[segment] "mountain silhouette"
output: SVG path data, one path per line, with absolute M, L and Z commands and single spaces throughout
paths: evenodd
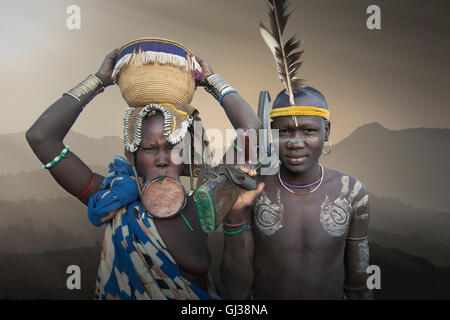
M 32 199 L 39 200 L 45 200 L 54 199 L 60 197 L 67 197 L 68 193 L 58 184 L 47 170 L 41 168 L 35 170 L 23 172 L 15 174 L 4 174 L 0 175 L 0 200 L 15 202 L 23 200 L 28 200 Z M 94 172 L 105 176 L 108 172 L 107 167 L 102 167 L 95 165 L 89 165 L 90 169 Z
M 406 191 L 421 193 L 417 186 L 424 185 L 429 177 L 434 177 L 436 183 L 449 175 L 446 169 L 445 154 L 437 155 L 438 161 L 422 153 L 414 157 L 414 148 L 406 146 L 414 140 L 416 146 L 422 146 L 426 152 L 443 152 L 444 148 L 437 149 L 449 135 L 449 130 L 420 128 L 396 131 L 388 130 L 375 122 L 358 128 L 346 139 L 336 145 L 332 153 L 322 160 L 326 165 L 356 176 L 365 183 L 371 195 L 371 208 L 370 227 L 375 230 L 376 240 L 384 245 L 398 248 L 412 254 L 423 256 L 438 265 L 448 265 L 448 251 L 443 249 L 450 247 L 450 214 L 430 209 L 415 208 L 411 204 L 413 200 L 423 208 L 433 208 L 426 205 L 427 201 L 431 202 L 433 194 L 422 193 L 417 201 Z M 61 249 L 85 246 L 93 243 L 101 234 L 87 222 L 86 209 L 78 200 L 70 196 L 56 183 L 48 172 L 38 167 L 40 163 L 33 154 L 24 137 L 24 133 L 0 135 L 0 145 L 12 145 L 17 156 L 11 156 L 27 171 L 14 174 L 0 174 L 0 204 L 2 208 L 0 219 L 0 251 L 9 252 L 23 252 Z M 66 139 L 71 148 L 95 171 L 101 174 L 106 174 L 106 167 L 116 154 L 121 154 L 122 142 L 118 137 L 107 137 L 100 139 L 89 138 L 81 134 L 71 132 Z M 411 183 L 395 176 L 408 169 L 418 173 L 410 177 L 421 181 Z M 24 232 L 27 236 L 13 243 L 8 240 L 13 231 Z M 435 192 L 443 194 L 447 190 L 444 186 Z M 388 196 L 382 196 L 389 188 L 393 189 Z M 32 171 L 33 164 L 24 165 L 28 161 L 37 164 Z M 426 170 L 419 171 L 419 166 L 426 166 Z M 66 237 L 64 242 L 53 240 Z M 59 243 L 66 243 L 67 247 L 61 247 Z M 18 156 L 27 152 L 29 156 Z M 415 160 L 404 161 L 408 157 Z
M 112 161 L 114 155 L 123 155 L 124 151 L 123 142 L 121 138 L 113 136 L 106 136 L 100 139 L 91 138 L 71 130 L 67 135 L 64 141 L 65 145 L 68 145 L 70 150 L 76 153 L 86 164 L 105 167 Z M 42 169 L 42 165 L 33 152 L 25 138 L 25 132 L 18 133 L 4 134 L 0 135 L 0 149 L 3 150 L 0 160 L 0 174 L 15 174 L 26 171 L 32 171 L 38 169 Z
M 448 168 L 450 161 L 450 149 L 447 144 L 450 139 L 450 129 L 442 129 L 420 128 L 397 130 L 390 130 L 377 123 L 371 123 L 357 128 L 351 135 L 334 146 L 333 151 L 327 156 L 321 158 L 322 163 L 328 167 L 341 171 L 356 177 L 363 182 L 370 192 L 379 196 L 397 199 L 401 199 L 404 203 L 419 207 L 450 212 L 450 204 L 448 200 L 450 175 Z
M 21 201 L 17 203 L 4 201 L 0 201 L 1 212 L 0 219 L 0 252 L 3 256 L 5 253 L 26 252 L 39 252 L 47 250 L 51 250 L 75 248 L 89 246 L 102 239 L 104 234 L 104 227 L 95 227 L 89 222 L 87 214 L 87 207 L 76 198 L 67 196 L 45 201 L 39 200 L 31 200 Z
M 450 171 L 447 166 L 450 161 L 450 148 L 446 147 L 450 138 L 450 129 L 417 128 L 398 130 L 390 130 L 377 123 L 371 123 L 357 128 L 351 135 L 335 145 L 331 154 L 322 157 L 321 161 L 326 166 L 354 176 L 361 180 L 370 192 L 378 196 L 399 199 L 403 202 L 416 207 L 439 211 L 450 212 L 450 203 L 447 199 L 448 192 L 447 181 L 450 181 Z M 36 157 L 27 143 L 24 132 L 0 135 L 0 148 L 5 151 L 0 161 L 0 194 L 9 194 L 11 201 L 20 198 L 6 191 L 6 185 L 10 185 L 14 178 L 6 174 L 15 174 L 26 171 L 42 170 L 40 161 Z M 115 155 L 123 155 L 123 141 L 120 137 L 107 136 L 100 139 L 91 138 L 79 133 L 71 131 L 64 142 L 88 165 L 106 168 Z M 23 196 L 19 199 L 27 199 L 30 197 Z M 37 175 L 33 180 L 39 180 Z M 8 200 L 3 195 L 1 199 Z
M 378 244 L 383 247 L 394 248 L 399 250 L 405 253 L 425 258 L 435 265 L 437 266 L 446 267 L 450 266 L 450 245 L 441 241 L 433 241 L 417 233 L 406 235 L 401 235 L 390 233 L 374 228 L 369 228 L 368 237 L 369 235 L 369 240 Z
M 96 276 L 100 260 L 101 246 L 95 246 L 37 253 L 19 254 L 13 254 L 0 258 L 0 295 L 0 299 L 45 299 L 84 300 L 93 299 L 95 287 Z M 70 275 L 66 273 L 67 267 L 71 265 L 76 265 L 80 267 L 81 273 L 81 289 L 68 290 L 66 283 L 67 279 Z
M 379 229 L 383 231 L 400 235 L 407 235 L 418 234 L 430 241 L 439 242 L 443 242 L 450 246 L 450 217 L 450 213 L 440 212 L 419 208 L 415 208 L 410 205 L 405 205 L 401 200 L 381 197 L 370 194 L 370 214 L 369 223 L 370 227 Z

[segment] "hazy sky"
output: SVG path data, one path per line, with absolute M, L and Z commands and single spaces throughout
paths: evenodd
M 260 37 L 257 28 L 259 21 L 268 22 L 266 0 L 126 0 L 37 0 L 33 1 L 13 0 L 1 0 L 0 5 L 0 85 L 3 101 L 0 121 L 0 134 L 25 131 L 51 103 L 90 73 L 95 73 L 108 52 L 130 40 L 144 36 L 162 37 L 178 41 L 204 56 L 216 72 L 220 74 L 256 108 L 259 90 L 269 90 L 273 99 L 282 88 L 275 71 L 275 66 L 272 56 Z M 326 95 L 331 113 L 333 141 L 337 142 L 348 135 L 359 125 L 376 121 L 391 129 L 415 127 L 448 127 L 450 121 L 449 94 L 449 38 L 450 22 L 445 0 L 423 1 L 399 0 L 391 1 L 341 0 L 292 0 L 294 12 L 288 24 L 286 35 L 296 33 L 303 39 L 304 63 L 300 75 Z M 111 135 L 121 136 L 123 113 L 126 105 L 117 87 L 110 87 L 86 107 L 73 129 L 92 137 Z M 207 128 L 215 127 L 221 129 L 232 127 L 217 102 L 200 87 L 192 104 L 198 108 Z M 371 4 L 380 5 L 382 30 L 367 30 L 366 25 L 366 7 Z M 66 9 L 71 3 L 81 7 L 81 30 L 68 30 Z

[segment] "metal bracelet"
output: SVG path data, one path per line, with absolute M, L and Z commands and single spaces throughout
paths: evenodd
M 218 94 L 214 91 L 210 85 L 206 85 L 208 86 L 204 86 L 205 91 L 212 95 L 216 100 L 219 100 L 220 96 L 218 96 Z
M 360 241 L 365 240 L 369 237 L 367 236 L 363 236 L 365 237 L 354 238 L 350 237 L 346 238 L 346 240 L 351 241 Z
M 96 95 L 99 93 L 104 91 L 104 87 L 102 81 L 96 76 L 91 74 L 84 80 L 76 86 L 70 90 L 64 93 L 63 95 L 67 95 L 72 97 L 76 99 L 77 101 L 81 101 L 81 97 L 87 94 L 94 93 L 96 93 L 95 94 L 91 96 L 88 102 Z
M 206 91 L 211 94 L 217 99 L 215 100 L 219 100 L 221 96 L 225 93 L 234 90 L 236 90 L 228 84 L 220 75 L 216 74 L 211 74 L 206 80 L 208 84 L 205 88 Z

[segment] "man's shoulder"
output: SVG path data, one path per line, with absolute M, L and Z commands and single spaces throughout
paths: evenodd
M 358 181 L 361 183 L 362 183 L 358 178 L 346 173 L 336 170 L 329 168 L 324 167 L 325 173 L 325 177 L 328 179 L 338 180 L 347 179 L 350 183 L 354 183 Z
M 338 171 L 333 169 L 323 167 L 326 173 L 325 176 L 325 182 L 327 183 L 331 183 L 335 182 L 348 185 L 348 188 L 355 188 L 355 186 L 359 189 L 361 194 L 367 194 L 367 190 L 364 184 L 358 178 L 346 173 Z

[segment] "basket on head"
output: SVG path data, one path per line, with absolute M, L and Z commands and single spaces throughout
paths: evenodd
M 145 38 L 132 41 L 124 45 L 119 51 L 112 77 L 115 83 L 119 85 L 123 97 L 130 107 L 142 107 L 148 104 L 155 103 L 168 103 L 180 105 L 188 104 L 192 101 L 196 87 L 196 80 L 202 78 L 203 74 L 200 66 L 191 51 L 182 45 L 173 41 L 159 38 Z

